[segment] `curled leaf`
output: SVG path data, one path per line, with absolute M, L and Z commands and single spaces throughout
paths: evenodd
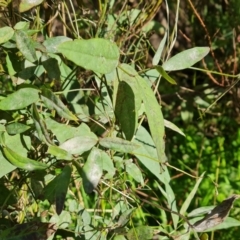
M 240 197 L 240 195 L 237 195 L 235 194 L 230 197 L 226 199 L 212 210 L 202 219 L 193 224 L 193 229 L 198 232 L 203 232 L 218 225 L 224 221 L 228 215 L 230 210 L 232 206 L 234 201 Z
M 2 146 L 2 148 L 5 158 L 13 165 L 19 168 L 30 171 L 41 170 L 43 170 L 47 168 L 48 166 L 47 164 L 30 159 L 19 154 L 8 147 L 6 146 Z

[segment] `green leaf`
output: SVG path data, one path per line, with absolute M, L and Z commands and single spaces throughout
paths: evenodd
M 135 155 L 142 164 L 163 183 L 171 181 L 170 180 L 170 176 L 168 170 L 164 165 L 160 167 L 160 163 L 158 159 L 157 151 L 151 136 L 146 129 L 141 126 L 138 129 L 134 139 L 134 142 L 141 146 L 133 152 Z
M 125 135 L 127 140 L 131 140 L 135 132 L 137 119 L 134 98 L 134 94 L 131 88 L 128 84 L 128 83 L 124 81 L 120 81 L 119 85 L 118 86 L 118 90 L 116 102 L 116 106 L 115 111 L 116 117 L 120 124 L 120 126 Z
M 3 155 L 2 150 L 0 153 L 0 161 L 1 165 L 0 172 L 0 178 L 1 178 L 5 175 L 11 172 L 17 168 L 17 167 L 13 165 L 8 161 L 6 159 Z
M 71 168 L 69 165 L 66 165 L 60 174 L 57 176 L 58 182 L 56 185 L 55 193 L 55 197 L 56 211 L 58 215 L 60 215 L 64 207 L 64 204 L 68 188 L 71 176 L 72 169 Z
M 165 190 L 157 183 L 159 188 L 161 192 L 167 200 L 168 204 L 169 207 L 170 205 L 171 210 L 177 212 L 178 212 L 176 204 L 176 201 L 174 193 L 169 183 L 170 182 L 165 182 Z M 174 229 L 176 229 L 178 224 L 179 218 L 179 216 L 173 213 L 171 213 L 171 216 L 173 221 Z
M 57 111 L 58 115 L 64 118 L 69 120 L 78 121 L 78 118 L 63 104 L 59 97 L 56 96 L 53 92 L 46 88 L 43 88 L 41 94 L 41 98 L 45 105 L 45 106 L 51 110 L 55 109 Z
M 130 229 L 126 235 L 128 239 L 129 240 L 136 240 L 134 239 L 143 240 L 148 240 L 153 239 L 153 229 L 151 227 L 147 226 L 141 226 L 137 227 Z
M 195 47 L 181 52 L 172 57 L 167 61 L 163 63 L 162 68 L 166 71 L 173 71 L 180 70 L 188 68 L 192 66 L 199 61 L 205 57 L 209 52 L 209 47 Z
M 166 30 L 163 38 L 160 43 L 158 48 L 153 58 L 152 63 L 153 65 L 157 65 L 161 59 L 162 54 L 167 38 L 168 34 L 168 30 L 167 32 Z
M 165 119 L 164 120 L 164 126 L 172 130 L 177 132 L 182 135 L 185 136 L 185 135 L 176 125 L 169 121 Z
M 85 136 L 79 136 L 72 138 L 66 141 L 60 145 L 60 148 L 63 149 L 68 152 L 72 154 L 76 154 L 80 155 L 85 152 L 91 149 L 97 143 L 97 139 L 95 137 Z
M 4 99 L 0 101 L 0 109 L 3 110 L 15 110 L 22 109 L 33 103 L 38 101 L 39 99 L 39 90 L 35 89 L 36 88 L 24 87 L 26 88 L 22 88 L 13 93 L 9 95 Z
M 130 218 L 132 214 L 134 210 L 135 212 L 135 208 L 130 208 L 132 209 L 128 209 L 121 214 L 118 220 L 118 226 L 122 227 L 126 225 L 130 219 Z
M 37 108 L 35 104 L 33 104 L 32 107 L 32 115 L 35 126 L 39 140 L 45 142 L 47 144 L 52 144 L 52 141 L 48 132 L 48 130 L 46 124 L 42 118 L 41 118 L 39 113 L 38 112 Z
M 126 64 L 121 64 L 121 65 L 118 69 L 118 74 L 119 80 L 117 78 L 117 81 L 119 81 L 118 85 L 116 97 L 115 110 L 115 114 L 119 123 L 121 128 L 125 135 L 127 140 L 131 140 L 136 130 L 138 117 L 138 111 L 140 108 L 142 99 L 141 98 L 141 92 L 139 92 L 138 86 L 134 77 L 129 75 L 130 74 L 126 74 L 126 71 L 130 69 L 131 70 L 130 66 Z
M 31 185 L 31 188 L 34 194 L 35 199 L 39 198 L 41 196 L 43 189 L 43 184 L 40 180 L 33 178 L 30 179 L 31 183 L 30 181 Z
M 185 215 L 185 214 L 193 199 L 198 189 L 200 184 L 203 179 L 203 177 L 205 173 L 205 171 L 198 179 L 194 187 L 190 193 L 187 198 L 182 205 L 181 209 L 180 210 L 180 214 Z
M 22 21 L 20 21 L 16 23 L 14 27 L 15 30 L 28 30 L 30 25 L 30 22 Z
M 124 235 L 114 235 L 116 236 L 112 239 L 115 240 L 127 240 Z
M 101 151 L 101 155 L 103 164 L 102 166 L 103 170 L 107 171 L 108 172 L 107 175 L 104 176 L 104 179 L 111 178 L 114 176 L 116 169 L 114 167 L 113 162 L 109 155 L 105 152 L 100 150 Z
M 43 195 L 45 199 L 47 199 L 50 203 L 54 203 L 55 202 L 58 215 L 61 214 L 67 191 L 70 179 L 72 170 L 70 166 L 66 165 L 61 173 L 58 175 L 50 182 L 45 187 L 43 191 Z
M 65 141 L 72 138 L 80 136 L 86 137 L 86 136 L 94 139 L 97 141 L 98 139 L 96 135 L 92 132 L 91 131 L 89 127 L 85 123 L 81 123 L 81 125 L 77 127 L 73 127 L 68 125 L 62 124 L 55 121 L 50 118 L 49 118 L 45 120 L 48 129 L 52 129 L 51 130 L 56 136 L 58 140 L 61 144 Z
M 50 58 L 42 62 L 43 67 L 44 67 L 47 72 L 48 76 L 51 80 L 60 80 L 60 75 L 61 75 L 59 67 L 58 62 L 55 58 Z
M 176 81 L 167 74 L 166 71 L 164 71 L 163 67 L 159 66 L 155 66 L 154 68 L 162 75 L 162 77 L 166 79 L 169 83 L 173 84 L 177 84 Z
M 166 184 L 165 182 L 165 189 L 167 196 L 168 206 L 171 206 L 171 210 L 176 211 L 174 212 L 178 212 L 176 201 L 175 195 L 173 190 L 170 184 L 169 183 L 168 181 Z M 179 216 L 173 213 L 171 213 L 172 218 L 174 227 L 174 229 L 177 229 L 178 222 L 179 220 Z
M 11 77 L 15 75 L 16 73 L 15 68 L 17 67 L 15 66 L 14 66 L 16 62 L 16 61 L 14 61 L 15 56 L 12 57 L 13 54 L 7 54 L 6 59 L 6 64 L 8 72 L 8 73 Z M 17 66 L 18 64 L 20 67 L 20 61 L 17 61 Z
M 4 155 L 9 162 L 13 165 L 19 168 L 30 171 L 38 170 L 42 170 L 47 168 L 49 166 L 44 163 L 38 162 L 36 161 L 23 156 L 14 151 L 10 148 L 6 146 L 3 146 L 2 148 Z
M 17 30 L 15 33 L 16 37 L 16 41 L 17 45 L 18 48 L 26 59 L 31 62 L 35 62 L 37 59 L 36 51 L 35 51 L 33 42 L 31 38 L 29 37 L 25 31 Z
M 85 164 L 84 164 L 81 175 L 83 181 L 83 185 L 85 192 L 89 194 L 90 193 L 96 188 L 102 176 L 103 172 L 103 162 L 102 155 L 100 150 L 96 148 L 93 148 L 90 153 Z
M 129 161 L 125 161 L 126 171 L 135 181 L 139 183 L 143 186 L 144 184 L 144 182 L 142 174 L 140 170 L 136 165 L 136 164 L 133 163 L 132 160 L 127 160 Z
M 14 34 L 14 30 L 10 27 L 7 26 L 5 27 L 0 28 L 0 44 L 4 43 L 11 39 Z
M 36 6 L 40 5 L 43 1 L 44 0 L 21 0 L 19 7 L 19 12 L 21 13 L 29 10 Z
M 165 162 L 166 161 L 165 148 L 164 133 L 165 135 L 164 122 L 163 116 L 162 114 L 161 107 L 157 101 L 153 92 L 147 82 L 141 77 L 140 77 L 134 69 L 131 70 L 133 71 L 127 73 L 131 74 L 129 75 L 134 75 L 138 84 L 139 90 L 142 94 L 142 97 L 145 108 L 146 113 L 152 137 L 156 147 L 158 156 L 158 160 L 161 162 Z
M 46 48 L 46 51 L 49 53 L 57 53 L 57 51 L 58 53 L 57 46 L 64 42 L 71 41 L 73 40 L 69 38 L 64 36 L 56 36 L 58 37 L 54 37 L 46 39 L 43 43 L 43 44 Z
M 212 210 L 215 206 L 203 206 L 205 207 L 200 207 L 196 209 L 195 209 L 188 214 L 188 217 L 195 217 L 206 214 Z
M 8 134 L 4 134 L 5 142 L 1 137 L 1 141 L 0 144 L 3 145 L 7 144 L 5 145 L 12 146 L 16 152 L 21 152 L 21 155 L 26 156 L 27 156 L 27 149 L 23 147 L 23 142 L 25 146 L 30 144 L 30 138 L 28 137 L 23 137 L 18 134 L 13 136 L 9 136 Z M 15 166 L 8 161 L 4 156 L 2 151 L 0 151 L 0 161 L 1 165 L 0 172 L 0 178 L 10 172 L 11 172 L 16 169 L 16 166 Z
M 11 123 L 7 125 L 6 126 L 6 132 L 7 130 L 8 134 L 13 135 L 22 133 L 28 130 L 29 128 L 30 130 L 30 126 L 28 126 L 24 124 L 17 122 L 13 122 L 15 123 Z
M 138 85 L 138 89 L 141 94 L 145 109 L 148 120 L 149 125 L 153 140 L 155 144 L 157 151 L 158 155 L 158 159 L 161 163 L 166 161 L 165 148 L 164 136 L 165 132 L 164 127 L 164 121 L 163 116 L 161 110 L 161 108 L 158 103 L 153 92 L 150 87 L 148 83 L 141 77 L 138 74 L 133 68 L 129 67 L 128 69 L 124 69 L 125 72 L 130 76 L 135 77 L 135 81 L 136 81 Z
M 71 154 L 65 150 L 60 148 L 60 147 L 52 145 L 51 144 L 48 148 L 48 149 L 47 153 L 52 155 L 56 157 L 59 160 L 72 160 L 73 158 Z
M 71 215 L 69 211 L 62 211 L 60 215 L 55 214 L 51 217 L 50 221 L 51 223 L 55 223 L 56 225 L 62 229 L 64 229 L 68 228 L 68 227 L 72 221 L 72 219 Z
M 99 38 L 100 39 L 91 39 L 87 40 L 79 39 L 75 40 L 72 42 L 68 41 L 61 44 L 56 49 L 61 53 L 68 59 L 72 61 L 77 65 L 89 70 L 104 74 L 111 72 L 116 68 L 118 63 L 119 57 L 119 50 L 116 44 L 108 40 Z
M 135 143 L 115 137 L 107 137 L 99 140 L 99 144 L 104 147 L 107 148 L 120 152 L 127 153 L 133 153 L 136 149 L 140 147 L 140 146 Z

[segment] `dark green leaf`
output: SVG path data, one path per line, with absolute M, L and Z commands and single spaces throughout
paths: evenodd
M 60 215 L 64 207 L 64 204 L 68 188 L 71 176 L 71 174 L 72 170 L 70 166 L 66 165 L 61 173 L 57 176 L 58 178 L 58 182 L 56 186 L 55 193 L 55 197 L 56 211 L 58 215 Z
M 64 168 L 65 170 L 63 171 L 58 175 L 49 183 L 45 187 L 43 191 L 43 195 L 45 199 L 47 199 L 50 203 L 54 203 L 56 200 L 56 194 L 58 194 L 58 203 L 59 211 L 65 199 L 65 196 L 63 201 L 63 194 L 66 193 L 69 184 L 69 180 L 71 175 L 71 169 L 68 165 Z M 63 183 L 63 189 L 61 190 L 62 185 Z M 65 181 L 67 182 L 62 182 Z
M 141 93 L 138 88 L 135 77 L 130 75 L 126 74 L 126 71 L 130 68 L 131 68 L 129 65 L 125 64 L 120 64 L 122 65 L 118 68 L 118 72 L 119 80 L 117 94 L 116 98 L 115 111 L 116 117 L 120 124 L 120 126 L 125 135 L 127 140 L 131 140 L 136 130 L 137 124 L 138 115 L 138 111 L 140 108 L 142 99 L 141 97 Z
M 13 227 L 10 228 L 0 232 L 0 239 L 5 240 L 34 240 L 47 239 L 56 231 L 56 227 L 54 224 L 50 223 L 45 223 L 34 221 L 22 224 L 18 224 Z
M 118 86 L 118 91 L 117 95 L 115 112 L 118 122 L 119 120 L 120 126 L 125 135 L 127 140 L 131 140 L 135 132 L 137 118 L 136 120 L 136 114 L 134 98 L 134 94 L 131 88 L 126 82 L 122 81 L 121 80 Z
M 34 195 L 34 196 L 36 199 L 41 196 L 41 195 L 43 191 L 43 184 L 41 183 L 42 182 L 34 178 L 32 178 L 30 179 L 31 183 L 31 190 L 33 191 Z
M 42 62 L 43 67 L 44 67 L 47 72 L 48 75 L 51 80 L 60 80 L 60 71 L 59 67 L 58 62 L 57 60 L 53 58 L 50 58 Z

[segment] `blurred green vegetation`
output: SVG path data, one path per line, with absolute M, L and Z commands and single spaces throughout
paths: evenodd
M 129 64 L 143 77 L 147 75 L 158 47 L 164 37 L 164 33 L 169 32 L 160 65 L 170 57 L 187 49 L 197 46 L 210 46 L 210 54 L 191 68 L 168 73 L 178 83 L 174 86 L 162 78 L 159 82 L 151 79 L 153 83 L 152 87 L 165 119 L 173 123 L 184 133 L 185 137 L 165 127 L 165 150 L 168 162 L 173 167 L 167 167 L 172 181 L 170 185 L 175 197 L 176 208 L 180 209 L 194 187 L 198 178 L 205 172 L 204 177 L 188 209 L 188 213 L 199 207 L 217 205 L 232 194 L 240 194 L 240 85 L 235 76 L 239 74 L 240 38 L 240 2 L 236 0 L 218 2 L 214 1 L 134 1 L 107 1 L 41 1 L 27 11 L 19 11 L 19 3 L 1 1 L 0 26 L 14 27 L 20 20 L 29 22 L 29 35 L 36 42 L 42 43 L 46 39 L 61 36 L 77 39 L 105 38 L 116 43 L 121 52 L 119 62 Z M 86 194 L 82 186 L 78 171 L 74 169 L 65 202 L 66 212 L 64 217 L 71 220 L 71 225 L 58 230 L 54 239 L 66 239 L 70 237 L 77 239 L 92 239 L 89 236 L 74 238 L 74 231 L 89 231 L 93 229 L 75 229 L 90 219 L 94 222 L 91 227 L 95 230 L 101 229 L 101 239 L 117 239 L 117 233 L 129 239 L 143 239 L 139 235 L 131 233 L 128 229 L 136 229 L 140 226 L 151 226 L 157 239 L 170 239 L 177 234 L 182 234 L 184 221 L 179 220 L 180 230 L 173 227 L 173 214 L 159 207 L 162 206 L 174 210 L 161 190 L 164 186 L 149 169 L 130 155 L 110 154 L 117 170 L 114 177 L 105 180 L 98 187 L 99 194 Z M 78 66 L 63 58 L 64 67 L 66 71 L 65 79 L 59 82 L 51 78 L 47 66 L 42 74 L 37 77 L 31 74 L 25 83 L 37 86 L 45 85 L 54 92 L 63 93 L 62 101 L 76 114 L 79 110 L 77 104 L 85 106 L 81 116 L 87 116 L 88 120 L 84 121 L 96 136 L 104 138 L 107 130 L 124 139 L 116 120 L 101 103 L 107 101 L 104 97 L 114 95 L 114 86 L 109 83 L 112 78 L 109 74 L 102 78 L 93 72 Z M 10 213 L 11 224 L 26 222 L 37 217 L 48 221 L 54 214 L 53 205 L 44 199 L 34 201 L 27 179 L 33 179 L 26 172 L 15 170 L 2 177 L 1 189 L 9 199 L 0 199 L 2 213 L 1 232 L 9 223 L 5 223 L 5 212 Z M 6 46 L 0 46 L 0 89 L 1 99 L 18 88 L 14 81 L 17 80 L 10 74 L 9 61 L 13 66 L 17 75 L 24 70 L 24 58 L 16 48 L 11 47 L 14 41 L 10 40 Z M 239 239 L 240 229 L 239 226 L 208 233 L 209 239 Z M 1 125 L 20 119 L 27 124 L 31 111 L 19 112 L 1 111 Z M 140 170 L 144 180 L 143 185 L 134 178 L 135 176 L 127 173 L 123 161 L 132 158 L 135 165 Z M 37 142 L 35 135 L 32 140 L 35 149 L 31 149 L 28 154 L 36 155 L 40 158 L 45 158 L 46 146 Z M 65 165 L 57 162 L 48 174 L 48 179 L 61 173 Z M 229 215 L 240 221 L 240 201 L 236 201 Z M 138 121 L 150 132 L 149 124 L 146 118 L 139 117 Z M 81 165 L 88 158 L 89 152 L 82 154 L 80 161 Z M 51 114 L 51 117 L 62 124 L 69 124 L 58 117 Z M 77 88 L 83 88 L 88 90 L 76 92 L 63 92 Z M 119 214 L 118 219 L 112 219 L 111 215 L 115 211 Z M 45 110 L 42 114 L 44 119 L 48 117 L 49 112 Z M 79 125 L 73 120 L 69 125 L 74 126 Z M 183 239 L 195 239 L 192 237 L 183 235 Z M 101 209 L 101 218 L 96 212 Z M 21 211 L 22 204 L 27 210 Z M 131 199 L 124 198 L 128 193 Z M 81 205 L 78 213 L 74 211 Z M 53 142 L 55 137 L 51 135 Z M 127 229 L 121 229 L 127 225 Z

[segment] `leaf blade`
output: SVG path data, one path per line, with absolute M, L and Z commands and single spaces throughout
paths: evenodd
M 172 57 L 167 61 L 163 63 L 162 68 L 166 71 L 175 71 L 185 69 L 190 67 L 199 61 L 203 58 L 208 54 L 210 50 L 209 47 L 195 47 L 181 52 Z
M 119 50 L 116 44 L 109 41 L 109 40 L 98 38 L 100 39 L 94 39 L 85 40 L 81 39 L 78 39 L 71 42 L 70 41 L 64 42 L 57 46 L 57 50 L 61 53 L 67 58 L 73 62 L 77 65 L 89 70 L 104 74 L 111 72 L 117 67 L 119 56 Z
M 81 175 L 83 180 L 83 185 L 84 189 L 87 194 L 91 193 L 97 186 L 102 176 L 103 172 L 103 162 L 101 152 L 99 149 L 95 148 L 93 148 L 90 153 L 85 164 L 84 164 Z
M 18 30 L 15 32 L 16 36 L 16 40 L 17 46 L 18 48 L 26 59 L 31 62 L 35 62 L 37 59 L 36 51 L 35 51 L 34 47 L 33 42 L 29 36 L 28 36 L 26 32 L 19 30 Z
M 0 109 L 3 110 L 18 110 L 26 107 L 33 103 L 38 101 L 39 99 L 39 90 L 38 90 L 34 88 L 25 87 L 27 88 L 22 88 L 13 93 L 9 95 L 4 99 L 0 101 Z

